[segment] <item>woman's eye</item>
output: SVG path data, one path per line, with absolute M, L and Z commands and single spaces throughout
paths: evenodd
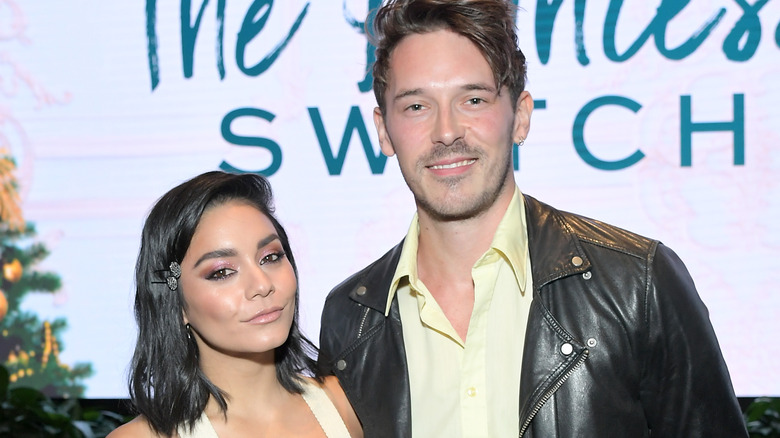
M 263 265 L 267 263 L 274 263 L 279 261 L 285 256 L 285 252 L 275 252 L 277 253 L 272 253 L 265 256 L 260 260 L 260 264 Z
M 233 272 L 233 270 L 227 268 L 223 268 L 218 270 L 217 270 L 208 275 L 207 279 L 212 280 L 221 280 L 226 278 L 230 276 Z

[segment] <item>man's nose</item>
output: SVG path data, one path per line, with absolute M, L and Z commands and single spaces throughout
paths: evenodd
M 449 107 L 442 107 L 438 112 L 436 116 L 435 125 L 432 134 L 432 141 L 435 143 L 439 143 L 448 146 L 463 138 L 463 126 L 460 117 L 456 111 Z

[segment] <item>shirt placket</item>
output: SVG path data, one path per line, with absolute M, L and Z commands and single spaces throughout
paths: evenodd
M 472 270 L 472 276 L 474 280 L 475 294 L 474 306 L 464 349 L 461 373 L 461 409 L 463 437 L 488 437 L 488 422 L 486 361 L 487 331 L 489 309 L 497 273 L 497 254 L 491 250 L 478 262 Z

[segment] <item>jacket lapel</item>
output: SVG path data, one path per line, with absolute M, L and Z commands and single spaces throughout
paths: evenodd
M 573 337 L 554 317 L 546 306 L 541 294 L 542 288 L 549 283 L 567 276 L 583 272 L 590 268 L 590 263 L 576 235 L 559 211 L 524 194 L 527 219 L 529 248 L 534 286 L 534 298 L 532 302 L 527 326 L 521 375 L 519 424 L 521 437 L 528 429 L 531 422 L 545 404 L 566 381 L 573 371 L 587 359 L 588 350 L 581 342 Z
M 349 293 L 350 298 L 363 307 L 360 324 L 356 333 L 357 339 L 349 350 L 342 356 L 343 364 L 336 363 L 335 372 L 345 389 L 350 388 L 349 396 L 362 423 L 366 436 L 382 436 L 402 438 L 411 436 L 411 409 L 409 381 L 399 309 L 397 299 L 393 299 L 388 317 L 384 315 L 389 289 L 401 252 L 403 241 L 370 268 Z

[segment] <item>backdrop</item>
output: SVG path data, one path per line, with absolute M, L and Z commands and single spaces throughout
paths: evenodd
M 19 213 L 36 231 L 23 236 L 9 235 L 5 248 L 46 247 L 37 259 L 4 255 L 6 319 L 30 333 L 14 333 L 5 326 L 3 358 L 19 381 L 41 375 L 83 384 L 84 398 L 126 398 L 126 373 L 136 334 L 132 312 L 133 274 L 143 220 L 156 199 L 173 186 L 201 172 L 218 168 L 268 174 L 275 191 L 278 215 L 289 232 L 300 270 L 301 312 L 305 332 L 316 341 L 322 304 L 331 287 L 384 253 L 404 236 L 415 208 L 394 159 L 380 155 L 371 115 L 375 103 L 366 69 L 373 56 L 362 29 L 366 14 L 379 0 L 203 0 L 111 2 L 95 0 L 36 1 L 0 0 L 0 147 L 17 168 L 3 177 L 17 184 Z M 517 19 L 520 45 L 528 57 L 528 87 L 536 102 L 530 135 L 516 156 L 516 180 L 523 191 L 557 207 L 596 218 L 663 241 L 684 259 L 709 310 L 738 395 L 780 394 L 779 296 L 774 276 L 780 266 L 780 15 L 780 2 L 764 0 L 632 0 L 600 2 L 582 0 L 520 1 Z M 37 271 L 60 281 L 47 286 L 17 285 Z M 43 371 L 53 360 L 69 377 Z M 14 315 L 27 315 L 24 329 Z

